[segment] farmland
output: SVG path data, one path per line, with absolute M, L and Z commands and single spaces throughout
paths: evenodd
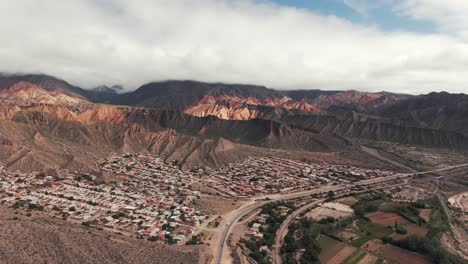
M 322 248 L 322 252 L 320 255 L 320 263 L 342 263 L 350 256 L 354 253 L 356 249 L 343 243 L 331 238 L 324 236 L 320 236 L 319 240 L 319 244 Z
M 394 213 L 388 213 L 382 212 L 378 211 L 380 212 L 374 212 L 366 215 L 366 217 L 370 219 L 373 223 L 376 223 L 385 226 L 390 226 L 396 223 L 399 224 L 403 224 L 407 223 L 407 220 L 399 215 Z
M 369 191 L 361 194 L 354 194 L 334 200 L 329 198 L 327 202 L 300 214 L 291 223 L 288 229 L 289 231 L 284 240 L 285 244 L 281 249 L 284 263 L 336 263 L 361 263 L 414 263 L 421 264 L 430 263 L 443 264 L 448 263 L 452 264 L 465 263 L 462 259 L 449 253 L 441 244 L 439 240 L 442 234 L 448 230 L 447 217 L 437 199 L 420 200 L 413 202 L 394 200 L 386 192 L 376 191 Z
M 427 264 L 432 263 L 431 259 L 427 257 L 393 246 L 389 244 L 384 244 L 382 241 L 374 239 L 369 241 L 365 244 L 364 244 L 362 248 L 377 255 L 381 256 L 385 259 L 398 263 L 406 263 Z

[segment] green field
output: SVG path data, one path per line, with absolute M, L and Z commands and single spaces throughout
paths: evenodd
M 368 236 L 364 236 L 362 237 L 361 237 L 352 241 L 350 244 L 355 247 L 359 248 L 363 245 L 368 241 L 370 240 L 370 237 Z
M 346 259 L 343 263 L 348 264 L 356 264 L 360 262 L 367 254 L 365 252 L 361 251 L 356 251 L 356 252 Z
M 360 230 L 366 234 L 366 235 L 381 239 L 381 238 L 391 235 L 393 232 L 392 228 L 387 227 L 367 221 L 367 220 L 360 218 L 357 223 L 358 226 Z
M 319 245 L 323 252 L 324 251 L 325 251 L 333 245 L 337 243 L 337 241 L 329 237 L 321 235 L 318 241 Z

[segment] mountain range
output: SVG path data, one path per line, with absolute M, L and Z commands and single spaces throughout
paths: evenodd
M 260 86 L 197 82 L 193 81 L 169 81 L 148 83 L 131 92 L 123 92 L 120 86 L 102 86 L 89 90 L 72 85 L 65 81 L 46 75 L 12 75 L 0 74 L 0 161 L 12 169 L 42 170 L 60 168 L 92 170 L 100 159 L 117 152 L 148 152 L 162 155 L 186 168 L 196 165 L 219 166 L 253 152 L 265 149 L 276 149 L 292 151 L 321 152 L 359 151 L 354 138 L 447 148 L 468 149 L 468 95 L 462 94 L 434 93 L 416 96 L 383 92 L 375 93 L 352 91 L 329 91 L 311 90 L 281 91 Z

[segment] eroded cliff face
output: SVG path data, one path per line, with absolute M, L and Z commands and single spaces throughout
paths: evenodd
M 50 105 L 42 103 L 13 102 L 9 100 L 0 101 L 0 159 L 8 168 L 35 171 L 62 168 L 77 170 L 96 170 L 98 160 L 114 153 L 152 153 L 164 156 L 168 161 L 177 160 L 185 169 L 197 164 L 215 167 L 244 158 L 248 154 L 243 150 L 244 143 L 260 147 L 290 149 L 300 149 L 312 151 L 330 151 L 350 147 L 348 143 L 337 137 L 320 135 L 312 131 L 307 131 L 270 120 L 256 119 L 245 121 L 219 119 L 215 117 L 197 117 L 174 111 L 165 111 L 154 109 L 91 104 L 81 105 Z
M 299 110 L 307 112 L 316 113 L 320 112 L 319 109 L 307 103 L 303 100 L 299 101 L 295 101 L 288 97 L 274 97 L 261 99 L 250 97 L 244 98 L 236 96 L 206 96 L 193 106 L 188 108 L 183 111 L 187 114 L 199 117 L 214 116 L 222 119 L 231 120 L 249 120 L 261 117 L 277 108 L 289 110 Z
M 353 91 L 347 91 L 329 94 L 325 94 L 312 98 L 303 97 L 297 100 L 291 98 L 286 96 L 279 97 L 275 96 L 259 99 L 260 98 L 233 96 L 228 95 L 214 96 L 207 95 L 193 105 L 186 108 L 184 112 L 187 114 L 199 117 L 214 116 L 222 119 L 231 120 L 248 120 L 258 118 L 263 118 L 278 110 L 291 110 L 302 113 L 317 114 L 327 114 L 334 108 L 343 108 L 351 110 L 355 110 L 370 111 L 374 109 L 393 104 L 407 98 L 404 96 L 392 95 L 388 95 L 381 93 L 368 93 Z
M 50 105 L 65 105 L 69 106 L 83 104 L 89 102 L 85 99 L 77 96 L 71 96 L 64 93 L 58 90 L 51 91 L 43 89 L 42 87 L 26 82 L 23 81 L 12 84 L 9 88 L 0 90 L 0 99 L 14 102 L 23 103 L 47 104 Z
M 431 102 L 440 100 L 440 95 L 406 101 L 405 96 L 382 93 L 375 94 L 352 91 L 342 92 L 324 92 L 316 91 L 296 92 L 290 97 L 287 92 L 280 92 L 260 87 L 214 84 L 201 84 L 194 82 L 184 82 L 153 84 L 136 93 L 135 104 L 139 106 L 141 98 L 150 107 L 120 106 L 93 103 L 73 91 L 84 92 L 75 87 L 67 88 L 59 81 L 29 79 L 41 83 L 45 83 L 47 87 L 25 81 L 4 81 L 0 79 L 0 161 L 11 169 L 36 170 L 63 168 L 78 170 L 96 170 L 99 159 L 115 153 L 133 152 L 152 153 L 164 156 L 168 160 L 177 160 L 185 169 L 197 164 L 216 167 L 242 158 L 249 154 L 245 150 L 247 145 L 264 148 L 321 152 L 351 151 L 356 148 L 347 138 L 360 138 L 443 147 L 468 148 L 468 137 L 461 132 L 439 129 L 443 124 L 464 131 L 466 122 L 462 122 L 464 115 L 455 110 L 465 108 L 467 99 L 459 100 L 454 104 L 451 96 L 443 96 L 444 108 L 432 108 Z M 437 122 L 423 126 L 412 119 L 425 120 L 436 114 L 443 113 L 437 117 Z M 412 115 L 407 117 L 404 112 L 394 112 L 396 106 L 410 108 Z M 169 107 L 177 106 L 177 110 L 152 107 L 154 104 Z M 185 94 L 182 104 L 176 99 L 179 92 Z M 185 85 L 195 86 L 194 91 L 188 89 Z M 455 122 L 450 122 L 452 116 L 458 117 Z M 158 89 L 155 97 L 152 89 Z

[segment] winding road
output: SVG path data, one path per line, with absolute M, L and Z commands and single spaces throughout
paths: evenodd
M 288 216 L 282 224 L 280 228 L 277 233 L 276 238 L 275 245 L 273 251 L 273 255 L 274 261 L 273 263 L 281 264 L 282 263 L 281 254 L 280 256 L 281 251 L 280 251 L 284 238 L 288 232 L 289 223 L 296 217 L 312 208 L 313 207 L 325 201 L 325 199 L 320 199 L 307 204 L 298 209 Z
M 424 172 L 406 173 L 400 173 L 389 176 L 365 180 L 356 183 L 343 185 L 345 184 L 330 186 L 322 186 L 317 189 L 293 193 L 272 195 L 259 198 L 254 198 L 248 203 L 234 211 L 227 217 L 227 221 L 218 239 L 214 259 L 214 264 L 224 264 L 223 259 L 223 255 L 228 253 L 225 250 L 229 236 L 236 223 L 245 215 L 267 204 L 279 201 L 289 200 L 317 194 L 325 193 L 333 190 L 334 192 L 348 189 L 355 186 L 367 186 L 386 182 L 401 178 L 405 178 L 412 177 L 416 175 L 422 175 L 445 171 L 457 168 L 466 167 L 468 166 L 468 164 L 461 164 Z

